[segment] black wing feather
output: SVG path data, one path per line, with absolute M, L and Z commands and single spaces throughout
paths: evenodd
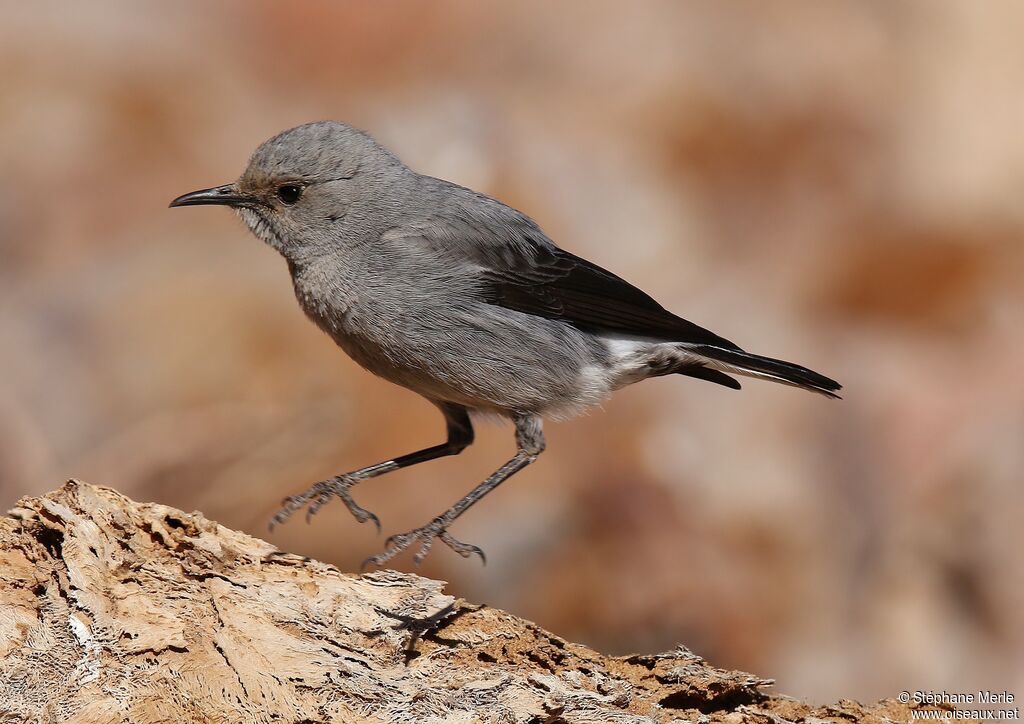
M 513 262 L 499 271 L 491 269 L 484 272 L 484 293 L 489 302 L 514 310 L 547 318 L 561 320 L 583 329 L 618 333 L 685 343 L 704 344 L 739 350 L 735 344 L 699 326 L 672 314 L 644 292 L 607 270 L 561 249 L 535 245 L 531 255 L 511 255 L 504 261 Z

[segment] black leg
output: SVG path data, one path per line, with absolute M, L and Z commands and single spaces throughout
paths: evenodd
M 486 563 L 483 551 L 479 547 L 458 541 L 448 533 L 448 527 L 469 508 L 514 474 L 536 460 L 545 447 L 545 442 L 540 418 L 533 415 L 520 415 L 515 418 L 517 449 L 515 456 L 446 511 L 426 525 L 403 534 L 390 537 L 386 543 L 386 551 L 363 562 L 363 569 L 371 565 L 381 565 L 417 542 L 421 544 L 413 560 L 418 565 L 427 555 L 434 541 L 439 538 L 456 552 L 465 557 L 476 554 Z
M 377 516 L 359 506 L 349 492 L 351 487 L 364 480 L 430 460 L 460 453 L 474 441 L 474 431 L 466 408 L 448 403 L 435 403 L 445 416 L 448 437 L 445 443 L 434 446 L 328 479 L 317 483 L 301 494 L 285 498 L 282 508 L 271 519 L 270 528 L 285 522 L 295 512 L 308 504 L 306 516 L 308 521 L 318 510 L 334 496 L 340 497 L 358 522 L 374 521 L 379 531 L 380 525 Z

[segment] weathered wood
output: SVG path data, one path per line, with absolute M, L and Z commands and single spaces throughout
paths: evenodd
M 490 722 L 851 721 L 907 721 L 910 711 L 892 700 L 868 707 L 849 701 L 818 708 L 763 692 L 771 682 L 752 675 L 716 669 L 682 647 L 666 654 L 610 657 L 566 641 L 506 612 L 457 600 L 443 592 L 443 583 L 389 570 L 355 576 L 316 561 L 281 552 L 269 543 L 166 506 L 134 502 L 111 490 L 73 481 L 49 495 L 25 499 L 0 522 L 0 720 L 23 722 Z

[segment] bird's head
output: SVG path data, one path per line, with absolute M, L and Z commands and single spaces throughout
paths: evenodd
M 366 215 L 365 203 L 386 194 L 388 188 L 408 170 L 397 158 L 364 132 L 339 122 L 323 121 L 292 128 L 263 143 L 253 154 L 245 171 L 236 182 L 184 194 L 171 202 L 170 207 L 201 205 L 224 205 L 234 208 L 255 235 L 289 257 L 301 249 L 337 242 L 337 229 L 354 211 L 357 216 Z

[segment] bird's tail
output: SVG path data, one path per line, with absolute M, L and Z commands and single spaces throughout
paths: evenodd
M 765 379 L 802 388 L 819 393 L 831 398 L 839 398 L 837 391 L 843 388 L 839 383 L 809 369 L 792 363 L 748 353 L 741 350 L 729 349 L 717 346 L 697 344 L 687 344 L 687 351 L 699 357 L 701 364 L 705 367 L 725 373 L 730 373 Z

